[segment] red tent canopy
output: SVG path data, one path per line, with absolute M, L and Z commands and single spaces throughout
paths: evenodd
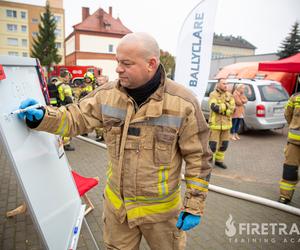
M 294 55 L 287 58 L 286 58 L 276 61 L 267 62 L 263 62 L 259 63 L 258 71 L 272 71 L 283 72 L 296 73 L 300 73 L 300 53 L 298 53 Z

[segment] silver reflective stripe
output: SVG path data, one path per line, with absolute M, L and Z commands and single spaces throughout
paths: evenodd
M 185 181 L 189 184 L 195 185 L 200 187 L 207 188 L 208 188 L 208 185 L 201 183 L 189 180 Z
M 124 120 L 125 120 L 126 114 L 126 110 L 106 105 L 102 105 L 101 108 L 102 114 L 112 117 L 117 118 Z
M 180 127 L 182 122 L 182 118 L 180 117 L 173 116 L 169 115 L 162 115 L 162 116 L 155 118 L 150 118 L 149 120 L 145 121 L 142 122 L 144 123 L 154 125 L 166 126 L 170 127 L 174 127 L 178 128 Z
M 293 134 L 298 135 L 300 136 L 300 131 L 298 130 L 290 129 L 289 132 Z

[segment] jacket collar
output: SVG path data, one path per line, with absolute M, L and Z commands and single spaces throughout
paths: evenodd
M 159 68 L 161 75 L 160 84 L 156 91 L 148 98 L 147 104 L 142 106 L 141 109 L 146 108 L 145 115 L 147 117 L 158 117 L 162 115 L 163 105 L 162 106 L 163 98 L 163 94 L 164 94 L 166 79 L 167 81 L 166 74 L 164 68 L 162 64 L 160 64 Z M 118 79 L 116 87 L 121 93 L 121 97 L 126 100 L 128 101 L 129 97 L 126 91 L 121 85 L 119 80 Z

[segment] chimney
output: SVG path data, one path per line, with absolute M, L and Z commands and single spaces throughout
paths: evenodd
M 112 18 L 112 7 L 110 5 L 109 10 L 109 14 Z
M 99 10 L 99 22 L 100 28 L 103 28 L 104 26 L 104 11 L 101 7 Z
M 82 7 L 82 21 L 83 21 L 90 15 L 89 12 L 89 8 L 87 7 Z

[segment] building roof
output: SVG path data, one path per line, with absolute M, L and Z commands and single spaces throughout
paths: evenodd
M 241 37 L 242 36 L 235 37 L 231 35 L 230 36 L 226 36 L 214 34 L 213 45 L 225 46 L 229 47 L 233 47 L 249 49 L 256 49 L 256 47 Z
M 112 15 L 112 8 L 110 9 L 110 13 L 105 12 L 102 8 L 97 9 L 92 15 L 87 14 L 87 17 L 83 17 L 84 20 L 80 23 L 73 26 L 74 30 L 86 31 L 99 32 L 111 34 L 114 34 L 125 35 L 132 32 L 133 31 L 129 30 L 126 26 L 125 27 L 119 18 L 114 18 Z

